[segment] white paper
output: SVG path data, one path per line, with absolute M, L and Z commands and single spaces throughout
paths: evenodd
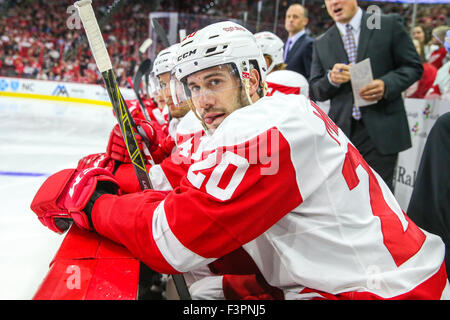
M 360 107 L 371 105 L 376 103 L 376 101 L 369 101 L 364 99 L 359 96 L 359 91 L 368 84 L 373 81 L 373 76 L 370 62 L 370 58 L 368 58 L 351 66 L 350 69 L 351 82 L 353 93 L 355 106 Z

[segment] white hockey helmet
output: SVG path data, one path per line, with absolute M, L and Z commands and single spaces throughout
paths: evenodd
M 249 60 L 255 60 L 257 63 L 257 68 L 259 72 L 262 84 L 265 80 L 266 70 L 265 60 L 253 34 L 242 26 L 231 21 L 225 21 L 212 24 L 202 29 L 187 36 L 181 43 L 178 49 L 176 60 L 176 66 L 174 74 L 179 81 L 186 77 L 186 76 L 204 69 L 225 64 L 233 63 L 237 69 L 241 80 L 248 79 L 250 68 Z
M 284 49 L 284 44 L 282 40 L 276 35 L 271 32 L 266 31 L 260 32 L 255 34 L 256 40 L 262 51 L 263 55 L 268 55 L 271 57 L 272 63 L 267 66 L 267 74 L 269 74 L 276 65 L 284 63 L 283 55 Z
M 173 45 L 160 51 L 156 58 L 154 62 L 152 71 L 155 76 L 157 76 L 164 73 L 171 72 L 174 66 L 174 58 L 178 49 L 180 45 L 181 44 L 177 43 Z
M 162 88 L 160 80 L 160 76 L 165 73 L 170 73 L 174 66 L 174 57 L 176 53 L 179 43 L 174 44 L 160 51 L 156 57 L 154 61 L 152 70 L 151 75 L 151 80 L 149 82 L 153 83 L 154 87 L 154 92 L 158 95 L 163 97 L 166 99 L 163 88 Z
M 206 128 L 206 125 L 197 113 L 192 98 L 191 92 L 186 83 L 187 77 L 197 72 L 214 67 L 224 68 L 234 76 L 238 78 L 239 87 L 244 89 L 249 105 L 253 102 L 250 96 L 250 74 L 252 68 L 256 68 L 260 76 L 258 92 L 259 96 L 264 96 L 267 88 L 265 81 L 267 67 L 262 53 L 253 34 L 245 28 L 235 22 L 229 21 L 224 21 L 212 24 L 187 36 L 181 43 L 176 56 L 175 66 L 172 72 L 172 78 L 170 87 L 175 104 L 188 104 Z M 196 93 L 197 102 L 202 93 Z M 228 91 L 231 88 L 221 88 Z
M 266 81 L 268 86 L 267 96 L 272 96 L 280 94 L 286 95 L 287 94 L 297 94 L 306 96 L 308 99 L 309 95 L 309 85 L 307 80 L 304 76 L 299 73 L 289 70 L 279 70 L 271 73 L 267 75 Z
M 158 95 L 159 87 L 156 76 L 155 76 L 153 72 L 154 71 L 150 72 L 148 80 L 148 90 L 149 94 L 152 98 L 156 98 L 157 93 Z

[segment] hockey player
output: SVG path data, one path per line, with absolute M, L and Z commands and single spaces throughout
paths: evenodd
M 280 70 L 269 73 L 267 76 L 266 82 L 268 87 L 267 96 L 282 94 L 294 94 L 303 95 L 308 98 L 309 96 L 309 85 L 307 80 L 299 73 L 289 70 Z
M 170 72 L 173 66 L 172 57 L 178 45 L 176 44 L 161 51 L 157 56 L 153 65 L 152 76 L 156 82 L 159 91 L 164 100 L 165 109 L 167 110 L 167 115 L 171 115 L 171 119 L 164 118 L 163 126 L 159 127 L 159 125 L 153 121 L 150 123 L 139 120 L 139 124 L 144 131 L 149 133 L 152 138 L 156 133 L 157 139 L 151 139 L 152 146 L 147 145 L 148 151 L 144 150 L 151 164 L 157 164 L 170 155 L 175 145 L 175 140 L 176 128 L 182 117 L 189 111 L 189 107 L 175 107 L 171 99 L 169 86 Z M 111 149 L 115 152 L 110 156 L 115 160 L 127 163 L 131 162 L 129 158 L 128 152 L 118 125 L 117 124 L 115 129 L 111 135 L 107 150 Z M 140 135 L 136 133 L 138 140 L 141 141 Z
M 284 43 L 279 37 L 272 33 L 267 31 L 255 33 L 256 40 L 263 53 L 267 66 L 267 77 L 266 82 L 268 87 L 267 96 L 279 94 L 301 94 L 307 97 L 309 96 L 309 87 L 307 79 L 299 73 L 289 70 L 285 70 L 287 65 L 284 63 L 283 58 Z
M 204 134 L 201 124 L 187 106 L 175 106 L 172 100 L 169 83 L 170 79 L 170 72 L 174 65 L 173 60 L 175 51 L 178 45 L 176 44 L 161 51 L 155 60 L 152 75 L 154 83 L 154 90 L 159 91 L 164 100 L 164 104 L 170 112 L 172 116 L 170 121 L 164 125 L 163 133 L 155 121 L 147 122 L 141 117 L 132 116 L 148 137 L 148 145 L 144 148 L 140 134 L 135 132 L 140 147 L 148 161 L 147 169 L 152 171 L 149 175 L 156 190 L 166 190 L 178 185 L 178 181 L 181 159 L 186 157 L 198 143 L 199 138 Z M 140 187 L 134 172 L 128 152 L 118 125 L 116 125 L 110 136 L 106 154 L 102 153 L 88 156 L 79 161 L 78 170 L 94 167 L 108 168 L 120 183 L 121 192 L 128 193 L 140 191 Z M 174 155 L 175 163 L 169 159 L 176 146 L 184 143 L 188 142 Z M 160 164 L 151 169 L 151 165 Z
M 266 61 L 267 69 L 266 74 L 270 74 L 270 72 L 280 70 L 284 70 L 287 66 L 284 62 L 283 58 L 284 44 L 282 40 L 276 35 L 271 32 L 267 31 L 259 32 L 254 34 L 258 45 L 263 53 L 264 59 Z
M 178 51 L 175 75 L 184 89 L 175 101 L 191 103 L 207 127 L 210 135 L 202 140 L 177 188 L 169 192 L 149 191 L 118 196 L 116 179 L 106 170 L 93 168 L 81 171 L 67 169 L 50 176 L 36 194 L 31 207 L 45 225 L 56 229 L 54 219 L 72 218 L 80 227 L 97 232 L 125 246 L 137 257 L 156 271 L 169 274 L 190 271 L 217 261 L 216 268 L 233 253 L 240 251 L 249 263 L 232 265 L 225 273 L 249 274 L 247 268 L 287 299 L 449 299 L 449 286 L 443 262 L 444 246 L 439 237 L 421 230 L 403 213 L 389 189 L 377 173 L 372 170 L 338 127 L 314 104 L 301 95 L 287 95 L 261 98 L 264 85 L 263 58 L 258 49 L 253 35 L 243 27 L 231 22 L 221 22 L 209 26 L 187 37 Z
M 168 124 L 168 137 L 162 142 L 159 149 L 160 155 L 160 159 L 157 163 L 161 162 L 165 158 L 170 155 L 177 142 L 177 128 L 180 122 L 190 109 L 188 105 L 179 105 L 175 106 L 173 102 L 170 90 L 170 76 L 174 63 L 175 54 L 180 44 L 175 44 L 165 49 L 160 52 L 154 64 L 154 74 L 157 79 L 160 89 L 170 113 L 171 119 Z
M 149 80 L 149 86 L 148 90 L 153 99 L 158 107 L 158 108 L 153 109 L 151 115 L 150 113 L 151 120 L 155 120 L 162 126 L 167 124 L 169 111 L 167 106 L 163 95 L 159 87 L 158 80 L 154 74 L 154 67 L 151 73 L 150 71 Z

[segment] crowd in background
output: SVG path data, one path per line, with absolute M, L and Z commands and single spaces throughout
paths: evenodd
M 68 22 L 73 12 L 67 9 L 73 4 L 74 0 L 63 0 L 51 2 L 39 0 L 33 1 L 22 0 L 3 5 L 8 7 L 3 10 L 2 22 L 0 26 L 0 65 L 1 75 L 62 81 L 69 81 L 87 83 L 101 83 L 102 81 L 89 48 L 87 41 L 79 41 L 85 36 L 82 30 L 68 27 Z M 140 45 L 148 36 L 148 17 L 149 7 L 145 1 L 133 1 L 133 5 L 125 5 L 115 12 L 112 19 L 107 20 L 102 27 L 103 34 L 120 84 L 124 84 L 125 78 L 134 74 L 135 68 L 140 58 L 138 51 Z M 94 6 L 99 22 L 106 13 L 113 0 L 95 0 Z
M 0 75 L 51 80 L 90 83 L 103 83 L 86 41 L 79 41 L 85 35 L 82 30 L 68 28 L 67 23 L 72 12 L 67 9 L 73 4 L 73 0 L 46 1 L 40 0 L 0 0 L 1 23 L 0 28 Z M 105 21 L 101 27 L 120 85 L 127 86 L 127 77 L 133 77 L 140 61 L 144 58 L 139 52 L 139 47 L 149 34 L 149 25 L 148 14 L 153 11 L 161 11 L 178 12 L 184 15 L 187 32 L 191 32 L 202 26 L 202 15 L 205 21 L 231 19 L 235 19 L 244 24 L 251 31 L 273 31 L 284 40 L 288 37 L 284 25 L 284 17 L 287 9 L 293 1 L 279 0 L 279 12 L 276 26 L 274 19 L 276 1 L 268 0 L 212 0 L 160 1 L 128 0 L 111 14 L 107 14 L 110 7 L 116 0 L 94 0 L 93 4 L 99 21 L 105 16 Z M 450 5 L 419 5 L 416 17 L 416 24 L 423 28 L 426 41 L 425 48 L 430 48 L 431 32 L 436 26 L 449 25 Z M 309 12 L 309 21 L 306 32 L 316 38 L 334 23 L 326 13 L 324 2 L 307 0 L 305 6 Z M 363 9 L 373 4 L 379 5 L 384 13 L 398 13 L 404 17 L 407 27 L 411 24 L 413 6 L 408 4 L 367 2 L 359 2 Z

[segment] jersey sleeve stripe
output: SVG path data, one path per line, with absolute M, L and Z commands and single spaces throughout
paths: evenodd
M 215 260 L 216 259 L 207 259 L 198 255 L 187 248 L 178 240 L 171 230 L 168 224 L 164 208 L 164 201 L 162 201 L 155 210 L 153 216 L 152 228 L 153 232 L 153 238 L 159 250 L 167 262 L 175 269 L 180 272 L 184 272 L 195 269 L 200 266 L 207 264 Z
M 155 165 L 150 168 L 149 172 L 149 176 L 151 180 L 154 189 L 157 190 L 164 191 L 168 191 L 173 189 L 163 170 L 160 165 Z

